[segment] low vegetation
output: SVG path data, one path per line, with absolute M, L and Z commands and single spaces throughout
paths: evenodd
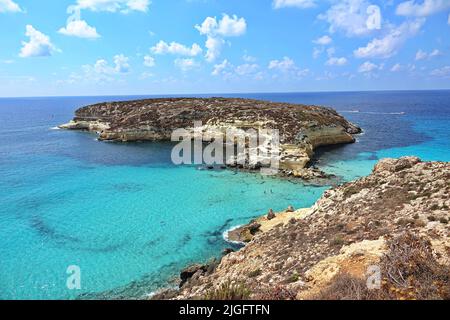
M 433 255 L 430 243 L 410 233 L 405 233 L 401 235 L 388 240 L 389 251 L 383 256 L 380 263 L 382 279 L 381 288 L 377 289 L 369 290 L 364 279 L 358 278 L 346 273 L 341 273 L 335 277 L 332 283 L 313 298 L 323 300 L 416 300 L 421 300 L 450 299 L 450 268 L 439 264 Z
M 251 293 L 244 284 L 240 283 L 232 283 L 231 281 L 227 281 L 220 286 L 216 289 L 212 289 L 205 294 L 204 300 L 243 300 L 249 299 Z

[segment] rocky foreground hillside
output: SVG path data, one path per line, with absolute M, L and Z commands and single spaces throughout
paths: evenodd
M 206 99 L 196 98 L 169 98 L 164 99 L 153 99 L 119 102 L 102 103 L 84 107 L 77 110 L 74 119 L 67 124 L 61 125 L 60 129 L 87 130 L 99 133 L 99 140 L 126 141 L 141 141 L 170 140 L 172 132 L 176 129 L 182 128 L 192 130 L 195 121 L 201 121 L 203 125 L 203 132 L 214 130 L 225 133 L 227 129 L 279 129 L 281 149 L 280 166 L 281 171 L 289 175 L 300 176 L 306 178 L 311 175 L 311 171 L 302 170 L 308 165 L 313 154 L 313 150 L 319 146 L 354 142 L 353 134 L 359 133 L 361 129 L 349 122 L 333 110 L 323 107 L 232 98 L 210 98 Z
M 408 157 L 397 159 L 386 159 L 379 162 L 369 176 L 327 191 L 312 208 L 295 211 L 291 208 L 281 213 L 268 215 L 250 223 L 247 227 L 247 245 L 239 251 L 226 254 L 220 262 L 214 262 L 206 266 L 191 266 L 181 274 L 183 282 L 178 292 L 165 292 L 155 298 L 202 299 L 450 299 L 450 163 L 438 162 L 421 162 L 419 158 Z M 381 271 L 380 289 L 369 290 L 366 285 L 368 274 L 373 266 Z

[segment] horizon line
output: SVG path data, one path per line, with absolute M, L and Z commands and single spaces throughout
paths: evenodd
M 220 95 L 241 95 L 264 94 L 292 94 L 325 93 L 353 93 L 376 92 L 421 92 L 444 91 L 450 91 L 450 88 L 442 89 L 385 89 L 377 90 L 379 89 L 359 90 L 335 90 L 301 91 L 276 91 L 272 92 L 268 91 L 254 92 L 225 92 L 217 93 L 219 92 L 205 93 L 169 93 L 165 94 L 161 93 L 143 94 L 120 94 L 116 95 L 112 94 L 98 95 L 64 95 L 20 96 L 0 96 L 0 99 L 14 99 L 21 98 L 25 99 L 36 98 L 65 98 L 101 97 L 117 97 L 156 96 L 163 96 L 192 97 L 204 95 L 215 97 L 220 97 Z

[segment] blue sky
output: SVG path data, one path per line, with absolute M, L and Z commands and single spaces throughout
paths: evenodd
M 381 1 L 376 0 L 89 0 L 0 0 L 0 96 L 96 95 L 260 92 L 381 90 L 390 89 L 450 89 L 450 0 Z

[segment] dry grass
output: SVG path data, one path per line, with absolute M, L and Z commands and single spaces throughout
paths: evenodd
M 276 287 L 264 290 L 257 294 L 255 298 L 258 300 L 295 300 L 296 298 L 297 293 L 296 292 L 285 287 L 280 285 L 276 286 Z
M 210 290 L 206 294 L 204 298 L 206 300 L 248 300 L 251 293 L 244 284 L 240 283 L 231 283 L 231 281 L 226 281 L 228 282 L 223 283 L 219 288 Z
M 312 298 L 314 299 L 325 300 L 431 300 L 450 299 L 450 268 L 439 264 L 433 256 L 430 243 L 410 233 L 404 233 L 387 241 L 389 250 L 381 260 L 380 264 L 382 279 L 382 285 L 380 289 L 372 290 L 368 290 L 365 279 L 360 279 L 345 273 L 338 274 L 329 286 Z
M 430 243 L 410 233 L 405 233 L 388 241 L 389 250 L 380 263 L 383 277 L 383 289 L 388 299 L 417 299 L 421 300 L 430 299 L 450 299 L 450 268 L 439 264 L 433 255 Z
M 368 289 L 366 283 L 363 279 L 357 278 L 347 273 L 339 273 L 334 279 L 331 285 L 326 288 L 327 289 L 321 291 L 316 295 L 311 298 L 314 300 L 374 300 L 379 299 L 378 292 Z

